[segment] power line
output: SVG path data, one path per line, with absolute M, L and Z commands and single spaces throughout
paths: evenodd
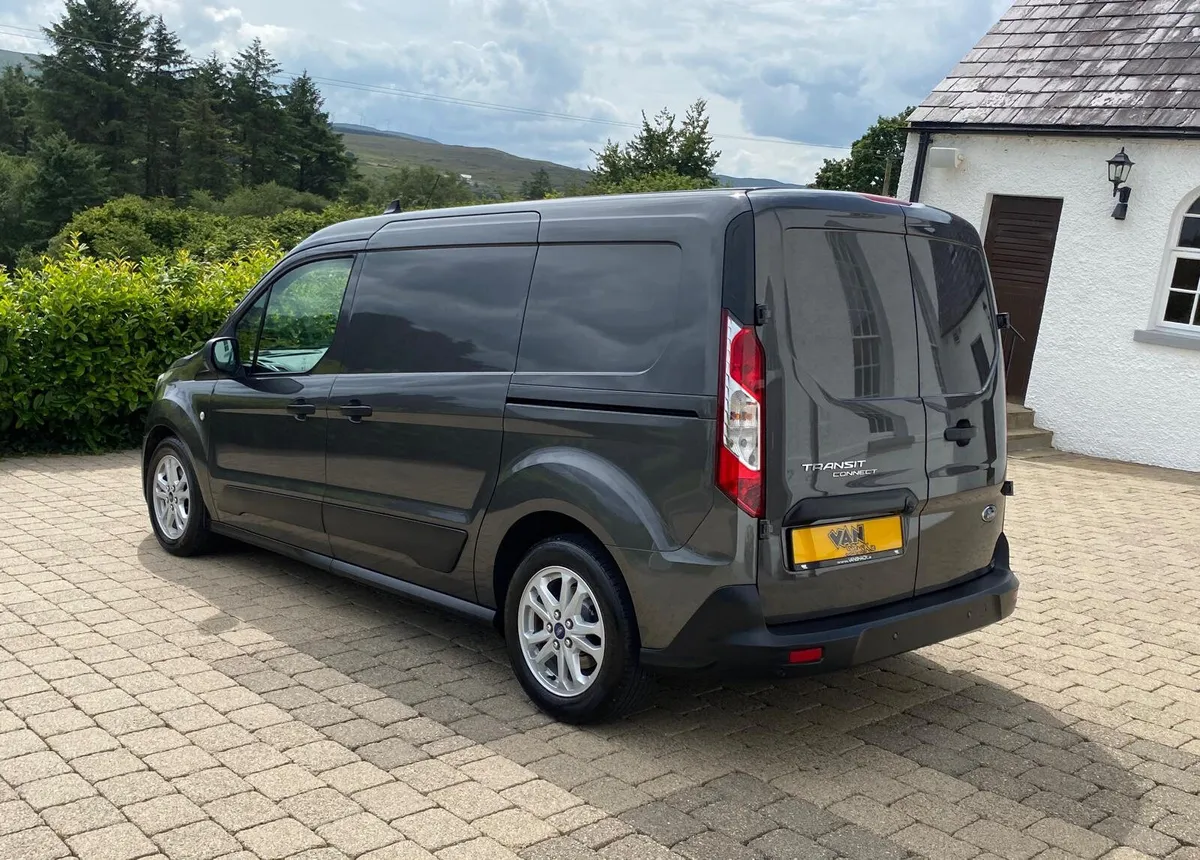
M 495 103 L 348 80 L 310 75 L 313 81 L 330 87 L 374 94 L 398 96 L 403 98 L 477 109 L 483 109 L 539 118 L 640 130 L 641 125 L 634 122 L 583 116 L 561 112 Z M 768 144 L 796 146 L 833 150 L 844 152 L 849 147 L 813 143 L 771 137 L 710 132 L 714 139 L 732 140 Z M 41 34 L 42 30 L 0 23 L 0 34 L 9 35 L 52 44 L 53 40 Z M 111 50 L 142 53 L 141 48 L 75 36 L 75 40 Z M 298 74 L 282 69 L 277 77 L 296 78 Z M 24 31 L 4 33 L 5 30 Z

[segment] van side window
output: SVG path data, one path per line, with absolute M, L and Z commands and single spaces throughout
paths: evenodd
M 343 359 L 346 373 L 424 373 L 514 371 L 523 312 L 536 252 L 535 246 L 489 246 L 367 252 L 364 257 L 353 300 Z
M 315 367 L 331 346 L 353 263 L 352 257 L 317 261 L 299 266 L 283 275 L 244 313 L 234 328 L 241 362 L 251 373 L 307 373 Z
M 673 332 L 682 273 L 682 252 L 678 245 L 667 243 L 608 243 L 583 245 L 545 245 L 540 248 L 525 316 L 517 371 L 524 373 L 636 373 L 648 370 L 659 359 Z
M 848 401 L 914 397 L 919 393 L 912 291 L 903 236 L 843 230 L 789 229 L 784 232 L 785 290 L 779 291 L 781 336 L 790 339 L 793 361 L 784 371 L 813 379 L 827 395 Z M 895 424 L 885 411 L 867 413 L 871 433 L 891 433 Z
M 979 393 L 989 383 L 997 352 L 997 334 L 992 297 L 983 257 L 979 250 L 968 245 L 910 236 L 908 243 L 918 315 L 922 395 Z

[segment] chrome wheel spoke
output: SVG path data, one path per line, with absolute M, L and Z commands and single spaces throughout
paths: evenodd
M 585 675 L 582 669 L 579 652 L 575 650 L 566 650 L 562 662 L 566 665 L 562 674 L 568 689 L 580 691 L 586 687 L 590 679 Z
M 573 634 L 582 637 L 594 636 L 601 637 L 603 633 L 602 626 L 598 623 L 588 622 L 577 617 L 573 619 Z
M 555 653 L 552 642 L 546 642 L 531 658 L 533 663 L 540 666 L 545 664 Z
M 580 637 L 573 639 L 573 644 L 585 653 L 590 655 L 599 662 L 600 657 L 604 654 L 602 645 L 594 643 L 587 638 Z
M 544 628 L 531 632 L 524 632 L 521 634 L 525 642 L 529 645 L 537 645 L 547 641 L 552 637 L 550 630 Z

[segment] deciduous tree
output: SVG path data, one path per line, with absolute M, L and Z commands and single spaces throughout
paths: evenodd
M 914 109 L 910 107 L 893 117 L 880 116 L 864 135 L 852 144 L 850 157 L 843 159 L 826 159 L 817 173 L 813 187 L 824 189 L 853 191 L 893 196 L 897 193 L 900 170 L 903 161 L 906 137 L 907 119 Z

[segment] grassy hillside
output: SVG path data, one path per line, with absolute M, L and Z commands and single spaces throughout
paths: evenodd
M 396 132 L 387 132 L 363 126 L 336 124 L 335 128 L 342 133 L 348 149 L 358 157 L 360 169 L 366 173 L 407 165 L 424 165 L 456 174 L 469 174 L 476 183 L 514 193 L 539 167 L 545 167 L 555 188 L 585 184 L 589 172 L 549 162 L 528 159 L 495 149 L 449 145 Z M 717 175 L 723 184 L 738 187 L 769 187 L 786 185 L 778 180 Z
M 522 158 L 496 149 L 458 146 L 412 139 L 395 134 L 379 133 L 364 134 L 342 131 L 347 148 L 358 157 L 360 169 L 365 173 L 408 165 L 424 165 L 456 174 L 469 174 L 474 182 L 514 192 L 540 167 L 545 168 L 556 188 L 584 183 L 588 172 L 552 163 Z
M 0 50 L 0 71 L 9 66 L 17 65 L 23 66 L 26 73 L 31 74 L 37 73 L 33 62 L 38 58 L 34 55 L 27 54 L 6 50 Z

